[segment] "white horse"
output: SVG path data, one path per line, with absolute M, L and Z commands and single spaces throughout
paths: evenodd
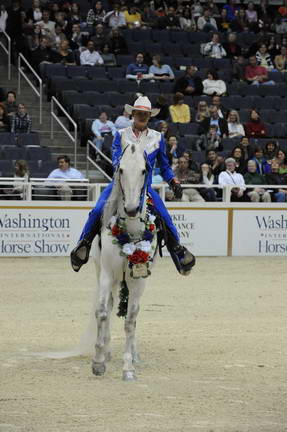
M 147 211 L 146 196 L 146 162 L 143 150 L 133 145 L 128 145 L 124 150 L 114 180 L 113 188 L 109 199 L 105 206 L 103 217 L 103 225 L 100 237 L 96 243 L 96 263 L 98 279 L 98 287 L 95 312 L 97 323 L 97 337 L 92 365 L 94 375 L 104 375 L 106 368 L 106 363 L 110 358 L 110 317 L 114 301 L 119 297 L 120 308 L 123 309 L 127 306 L 126 312 L 122 310 L 122 315 L 126 317 L 124 325 L 126 336 L 126 340 L 123 361 L 123 380 L 132 381 L 136 379 L 134 364 L 137 360 L 137 356 L 135 336 L 136 321 L 140 305 L 140 299 L 143 293 L 146 282 L 145 278 L 149 273 L 149 267 L 152 263 L 156 249 L 156 231 L 149 242 L 144 239 L 144 233 L 154 229 L 153 221 L 156 218 Z M 130 264 L 131 256 L 135 256 L 140 251 L 145 257 L 150 256 L 145 264 Z M 129 241 L 123 244 L 118 241 L 119 237 L 111 235 L 119 233 L 119 225 L 123 236 L 129 236 Z M 128 301 L 127 305 L 124 291 L 128 287 Z M 123 289 L 119 292 L 121 285 Z

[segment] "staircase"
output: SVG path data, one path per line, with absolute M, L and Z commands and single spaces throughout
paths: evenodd
M 42 123 L 40 126 L 39 121 L 39 99 L 30 86 L 22 76 L 21 79 L 21 91 L 20 96 L 17 92 L 18 82 L 18 72 L 15 66 L 12 65 L 11 70 L 11 80 L 9 81 L 7 77 L 7 58 L 0 47 L 0 87 L 4 88 L 5 91 L 13 90 L 17 95 L 17 103 L 25 103 L 28 112 L 32 119 L 32 130 L 39 133 L 40 137 L 40 142 L 42 146 L 48 146 L 51 150 L 53 160 L 56 160 L 59 155 L 68 155 L 71 159 L 71 163 L 73 166 L 74 156 L 74 144 L 56 121 L 54 121 L 54 139 L 52 140 L 50 136 L 51 126 L 51 102 L 47 102 L 47 97 L 44 90 L 43 100 Z M 77 153 L 77 167 L 81 172 L 86 173 L 86 147 L 81 147 L 78 142 Z M 102 174 L 98 171 L 93 168 L 89 172 L 89 176 L 90 180 L 100 182 L 106 182 Z M 61 120 L 68 130 L 68 121 L 65 117 L 61 117 Z M 32 75 L 28 74 L 29 78 Z

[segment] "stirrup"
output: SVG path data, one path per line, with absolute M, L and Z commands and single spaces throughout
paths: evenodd
M 72 251 L 70 255 L 71 265 L 74 271 L 78 272 L 82 266 L 88 262 L 90 250 L 91 248 L 91 242 L 85 239 L 82 239 L 78 244 Z
M 169 250 L 172 259 L 177 269 L 180 274 L 185 276 L 189 275 L 192 268 L 195 264 L 196 260 L 193 254 L 187 250 L 188 249 L 183 246 L 179 245 L 175 248 Z

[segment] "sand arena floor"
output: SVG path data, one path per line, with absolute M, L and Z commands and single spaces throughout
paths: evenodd
M 56 360 L 33 357 L 29 353 L 53 350 L 67 350 L 76 345 L 89 320 L 95 276 L 93 262 L 89 263 L 78 275 L 70 270 L 67 258 L 2 258 L 0 262 L 1 270 L 0 297 L 0 432 L 7 432 L 194 432 L 268 432 L 287 432 L 287 322 L 286 305 L 287 301 L 286 258 L 199 258 L 197 266 L 189 278 L 179 277 L 168 258 L 159 260 L 144 294 L 137 327 L 138 343 L 142 362 L 137 368 L 138 379 L 134 384 L 121 381 L 123 341 L 123 321 L 115 317 L 113 321 L 113 358 L 104 377 L 98 378 L 91 374 L 91 360 L 89 356 Z

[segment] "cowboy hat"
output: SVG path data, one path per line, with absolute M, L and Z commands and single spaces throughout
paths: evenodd
M 136 111 L 141 111 L 150 112 L 152 117 L 156 116 L 160 111 L 160 109 L 155 109 L 157 108 L 152 109 L 150 100 L 145 96 L 139 96 L 134 103 L 134 105 L 132 106 L 128 104 L 125 105 L 125 111 L 129 114 L 131 115 L 133 111 L 138 110 Z

